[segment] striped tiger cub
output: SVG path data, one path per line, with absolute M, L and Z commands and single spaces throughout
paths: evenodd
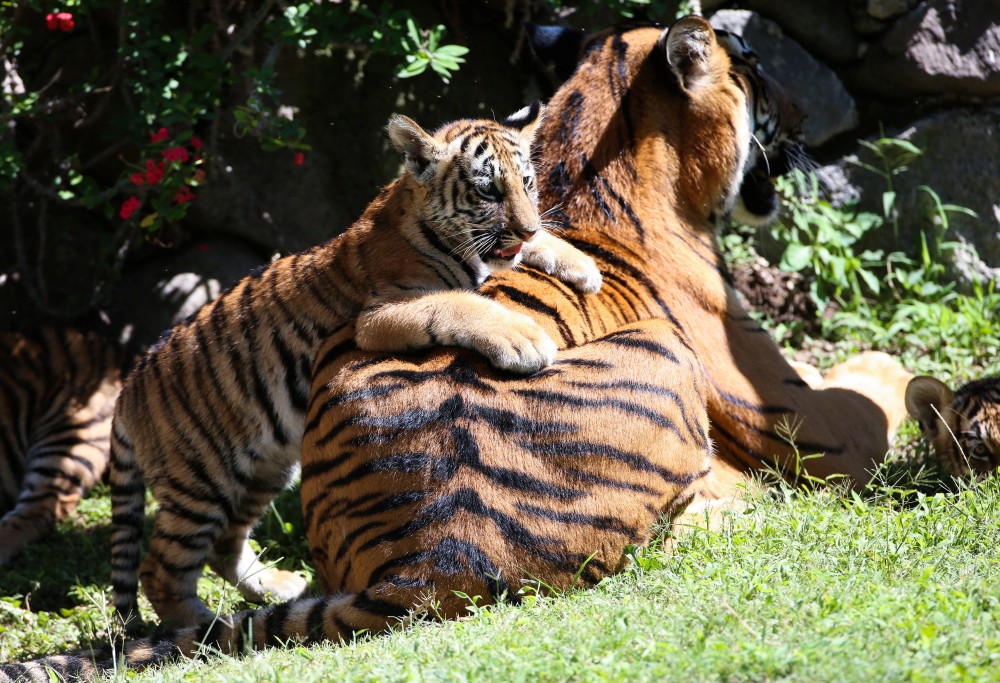
M 952 476 L 963 477 L 973 474 L 979 476 L 990 474 L 1000 468 L 1000 376 L 994 376 L 968 382 L 954 392 L 944 383 L 934 377 L 919 376 L 912 379 L 907 387 L 905 401 L 910 416 L 918 422 L 923 435 L 931 445 L 944 470 Z
M 122 383 L 117 347 L 100 334 L 69 328 L 46 327 L 30 332 L 0 332 L 0 462 L 0 565 L 21 552 L 25 544 L 36 541 L 73 513 L 81 497 L 103 474 L 108 463 L 110 426 L 114 401 Z
M 249 600 L 259 601 L 267 595 L 282 601 L 298 597 L 306 583 L 294 573 L 264 567 L 248 543 L 249 532 L 274 496 L 291 481 L 298 463 L 313 362 L 319 345 L 332 334 L 349 330 L 348 340 L 334 354 L 358 347 L 375 351 L 405 351 L 452 344 L 480 352 L 496 367 L 525 375 L 551 363 L 556 350 L 554 342 L 531 318 L 471 292 L 493 272 L 516 266 L 522 260 L 575 286 L 582 293 L 597 292 L 602 278 L 592 259 L 541 229 L 530 147 L 544 110 L 537 102 L 501 122 L 461 119 L 430 135 L 412 120 L 398 115 L 389 121 L 388 134 L 395 148 L 404 156 L 404 174 L 382 191 L 353 226 L 329 243 L 283 258 L 249 275 L 191 319 L 169 331 L 128 377 L 114 413 L 112 471 L 112 578 L 115 607 L 124 621 L 136 615 L 137 571 L 143 530 L 144 487 L 148 484 L 158 502 L 150 550 L 137 574 L 159 617 L 184 625 L 213 617 L 195 592 L 205 561 Z

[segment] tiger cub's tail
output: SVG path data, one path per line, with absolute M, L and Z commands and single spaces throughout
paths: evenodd
M 222 616 L 210 622 L 144 639 L 127 642 L 116 647 L 107 646 L 21 663 L 0 665 L 0 683 L 18 681 L 48 683 L 51 673 L 57 674 L 60 680 L 92 680 L 108 672 L 123 669 L 140 669 L 169 662 L 182 656 L 197 657 L 212 654 L 236 655 L 249 651 L 281 646 L 292 640 L 308 645 L 322 640 L 349 641 L 356 633 L 376 634 L 387 630 L 394 625 L 405 625 L 427 608 L 429 596 L 414 612 L 363 593 L 301 599 L 258 610 L 248 610 L 234 615 Z
M 112 425 L 110 481 L 112 502 L 111 575 L 115 610 L 125 625 L 138 624 L 138 573 L 145 518 L 144 514 L 145 488 L 142 472 L 135 457 L 134 447 L 117 415 Z

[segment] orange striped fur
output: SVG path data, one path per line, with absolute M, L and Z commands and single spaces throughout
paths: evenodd
M 51 530 L 55 523 L 70 516 L 83 496 L 103 474 L 108 463 L 110 426 L 113 404 L 121 384 L 119 357 L 115 345 L 100 335 L 69 328 L 46 327 L 32 332 L 0 332 L 0 479 L 0 564 L 6 563 L 28 543 L 38 540 Z

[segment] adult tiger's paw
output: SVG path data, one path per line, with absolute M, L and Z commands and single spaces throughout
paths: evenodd
M 568 243 L 550 236 L 545 239 L 537 239 L 526 248 L 523 258 L 524 263 L 541 270 L 572 286 L 582 293 L 597 293 L 602 287 L 602 276 L 593 258 Z
M 490 325 L 470 332 L 462 338 L 456 339 L 459 345 L 477 351 L 483 355 L 497 368 L 521 374 L 531 374 L 551 364 L 557 352 L 557 346 L 545 331 L 530 317 L 509 311 L 505 316 L 493 320 Z

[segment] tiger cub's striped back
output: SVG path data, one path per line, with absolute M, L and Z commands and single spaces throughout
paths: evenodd
M 993 376 L 969 382 L 954 392 L 941 381 L 929 376 L 918 376 L 911 380 L 906 390 L 906 404 L 911 417 L 918 421 L 923 435 L 931 444 L 944 470 L 954 476 L 983 475 L 990 474 L 1000 468 L 1000 376 Z
M 103 336 L 70 328 L 45 327 L 31 333 L 0 332 L 0 515 L 0 565 L 19 553 L 25 544 L 37 540 L 74 511 L 80 498 L 102 475 L 108 463 L 110 426 L 113 405 L 121 383 L 118 348 Z
M 598 290 L 602 279 L 591 258 L 541 230 L 529 148 L 543 110 L 538 102 L 502 122 L 469 119 L 448 124 L 432 135 L 404 116 L 391 119 L 389 137 L 405 159 L 405 174 L 381 192 L 352 227 L 324 245 L 287 257 L 255 272 L 165 336 L 128 377 L 116 410 L 112 440 L 112 577 L 116 610 L 125 618 L 135 614 L 138 578 L 160 617 L 184 624 L 213 618 L 196 593 L 196 584 L 206 562 L 251 600 L 296 598 L 306 586 L 299 576 L 263 567 L 248 542 L 248 534 L 274 496 L 289 482 L 297 466 L 313 363 L 320 344 L 332 334 L 343 334 L 343 344 L 327 349 L 333 358 L 357 346 L 368 350 L 401 351 L 453 344 L 480 351 L 498 368 L 531 373 L 550 362 L 557 347 L 534 320 L 471 292 L 494 271 L 510 268 L 523 259 L 586 292 Z M 159 503 L 150 550 L 137 577 L 146 482 Z

